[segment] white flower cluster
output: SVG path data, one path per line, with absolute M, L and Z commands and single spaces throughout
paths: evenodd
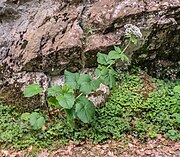
M 125 34 L 128 35 L 132 35 L 132 34 L 136 36 L 137 37 L 141 38 L 142 36 L 142 34 L 140 30 L 137 26 L 131 24 L 127 24 L 124 26 L 125 30 Z

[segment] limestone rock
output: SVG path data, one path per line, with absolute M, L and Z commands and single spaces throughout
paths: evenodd
M 0 94 L 1 92 L 0 98 L 2 103 L 13 105 L 18 105 L 20 110 L 24 111 L 25 110 L 30 110 L 37 107 L 45 107 L 45 95 L 41 94 L 43 95 L 34 96 L 33 98 L 25 98 L 23 94 L 23 93 L 25 86 L 26 86 L 31 83 L 39 84 L 42 88 L 47 89 L 49 85 L 48 83 L 49 83 L 48 77 L 44 74 L 39 72 L 30 72 L 28 73 L 24 72 L 20 72 L 15 74 L 10 78 L 8 78 L 2 82 L 1 81 L 0 90 Z
M 72 71 L 76 71 L 85 67 L 93 67 L 97 65 L 96 60 L 96 54 L 100 51 L 106 53 L 113 48 L 113 45 L 124 47 L 126 43 L 124 37 L 124 25 L 129 23 L 137 26 L 141 29 L 143 36 L 138 45 L 129 47 L 126 53 L 131 60 L 132 64 L 140 65 L 143 68 L 147 67 L 150 73 L 160 77 L 166 77 L 174 79 L 180 75 L 180 21 L 180 0 L 163 0 L 159 1 L 149 0 L 98 0 L 90 0 L 86 1 L 82 0 L 0 0 L 0 85 L 1 89 L 0 96 L 0 101 L 7 103 L 11 103 L 23 104 L 19 102 L 27 103 L 22 96 L 18 94 L 20 90 L 26 84 L 38 73 L 42 73 L 47 79 L 61 75 L 65 69 Z M 29 77 L 23 82 L 18 82 L 25 76 Z M 12 90 L 17 96 L 11 97 Z

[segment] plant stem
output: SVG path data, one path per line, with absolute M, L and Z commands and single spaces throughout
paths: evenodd
M 83 93 L 80 93 L 75 99 L 77 100 L 79 97 L 83 95 Z
M 130 38 L 127 45 L 126 46 L 121 53 L 124 53 L 129 46 L 131 42 L 131 36 Z
M 49 107 L 47 99 L 47 91 L 45 91 L 45 103 L 44 101 L 46 108 L 47 106 L 47 108 L 49 118 L 51 114 L 50 113 Z

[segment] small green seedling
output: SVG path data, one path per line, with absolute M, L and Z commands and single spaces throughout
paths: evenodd
M 25 113 L 24 113 L 21 115 L 21 119 L 25 121 L 29 121 L 34 130 L 38 130 L 42 128 L 45 124 L 45 120 L 43 116 L 37 112 L 32 112 L 31 114 L 27 112 Z

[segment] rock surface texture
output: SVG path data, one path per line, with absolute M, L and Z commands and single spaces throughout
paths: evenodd
M 96 55 L 98 51 L 106 52 L 114 47 L 112 45 L 119 45 L 124 46 L 124 25 L 130 23 L 139 27 L 143 33 L 143 37 L 137 46 L 132 46 L 127 50 L 127 54 L 131 60 L 131 64 L 136 64 L 149 69 L 149 72 L 158 76 L 165 76 L 173 79 L 180 74 L 180 1 L 178 0 L 113 0 L 89 0 L 85 1 L 77 0 L 1 0 L 0 3 L 0 101 L 13 104 L 26 105 L 27 101 L 22 101 L 22 91 L 25 85 L 32 82 L 41 82 L 41 85 L 47 87 L 52 78 L 62 74 L 65 69 L 72 71 L 76 71 L 85 67 L 92 67 L 96 65 Z

